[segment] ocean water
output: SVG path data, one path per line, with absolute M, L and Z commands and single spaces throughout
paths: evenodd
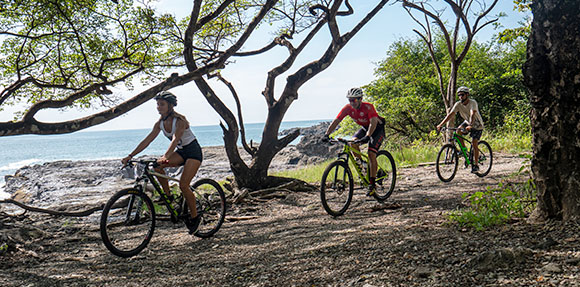
M 57 135 L 28 135 L 5 137 L 0 137 L 0 199 L 6 196 L 6 193 L 2 193 L 2 188 L 5 182 L 5 175 L 12 175 L 20 168 L 27 165 L 40 164 L 47 162 L 61 160 L 93 160 L 122 158 L 132 151 L 150 131 L 150 129 L 141 129 L 137 130 L 97 131 L 82 131 L 69 134 Z M 201 146 L 218 146 L 223 145 L 223 135 L 221 129 L 217 124 L 210 126 L 192 126 L 192 130 L 197 138 Z M 160 155 L 165 152 L 170 141 L 161 134 L 140 154 Z M 262 133 L 263 123 L 245 124 L 247 141 L 260 142 Z M 307 121 L 298 121 L 282 122 L 280 131 L 296 127 L 307 127 L 315 125 L 326 120 L 311 120 Z M 297 144 L 297 139 L 293 144 Z

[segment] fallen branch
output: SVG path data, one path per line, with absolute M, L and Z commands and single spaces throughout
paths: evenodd
M 259 218 L 259 216 L 227 216 L 226 218 L 227 220 L 232 222 L 237 221 L 251 220 L 254 219 Z
M 305 182 L 300 180 L 293 180 L 277 186 L 268 188 L 252 191 L 248 189 L 243 189 L 235 193 L 234 198 L 232 202 L 236 204 L 240 203 L 246 199 L 259 202 L 266 202 L 270 199 L 275 198 L 283 198 L 287 195 L 283 193 L 298 192 L 304 192 L 316 190 L 318 189 L 318 187 Z
M 102 210 L 105 206 L 103 205 L 96 207 L 94 207 L 84 211 L 74 212 L 64 212 L 47 209 L 29 206 L 18 201 L 11 199 L 0 200 L 0 203 L 8 203 L 13 204 L 19 207 L 28 211 L 43 213 L 58 216 L 81 217 L 87 216 L 93 214 L 94 212 Z

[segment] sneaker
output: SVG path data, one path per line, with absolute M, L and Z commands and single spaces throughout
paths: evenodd
M 479 171 L 479 167 L 477 165 L 473 165 L 472 168 L 471 173 L 477 173 Z
M 185 218 L 184 220 L 185 224 L 189 231 L 189 234 L 193 234 L 196 233 L 199 227 L 201 220 L 201 218 L 198 214 L 198 216 L 194 218 L 190 217 Z

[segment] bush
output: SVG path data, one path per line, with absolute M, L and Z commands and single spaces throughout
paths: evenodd
M 532 180 L 530 179 L 523 183 L 515 184 L 509 184 L 505 187 L 501 182 L 497 188 L 488 190 L 484 192 L 477 192 L 472 194 L 464 193 L 462 198 L 467 199 L 469 204 L 468 208 L 451 212 L 448 216 L 449 220 L 456 222 L 461 226 L 465 226 L 474 228 L 479 231 L 491 226 L 504 224 L 515 218 L 524 218 L 534 209 L 536 200 L 535 191 L 535 187 Z

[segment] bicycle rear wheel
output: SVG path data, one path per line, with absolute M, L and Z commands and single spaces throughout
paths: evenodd
M 396 167 L 395 162 L 392 156 L 388 151 L 384 150 L 380 150 L 377 155 L 377 163 L 378 165 L 376 179 L 375 181 L 376 185 L 376 189 L 372 196 L 378 201 L 382 202 L 390 196 L 394 190 L 396 182 Z
M 480 170 L 476 174 L 477 176 L 482 177 L 486 176 L 490 171 L 492 166 L 493 160 L 492 150 L 490 146 L 487 142 L 484 141 L 480 141 L 478 145 L 479 152 L 479 156 L 478 163 Z M 473 155 L 470 154 L 470 158 L 473 158 Z M 472 150 L 471 153 L 473 152 Z
M 103 210 L 100 223 L 100 231 L 102 239 L 106 247 L 114 254 L 121 257 L 130 257 L 136 255 L 144 249 L 152 238 L 155 227 L 155 213 L 152 202 L 149 197 L 142 192 L 134 188 L 128 188 L 120 191 L 113 195 L 106 204 Z
M 458 154 L 456 149 L 453 144 L 445 144 L 441 149 L 438 154 L 436 164 L 436 168 L 437 174 L 440 180 L 444 182 L 450 182 L 454 177 L 457 171 L 458 163 Z
M 331 163 L 324 172 L 321 181 L 321 201 L 323 206 L 327 213 L 333 216 L 340 216 L 346 211 L 352 199 L 354 186 L 353 177 L 346 161 L 338 160 Z
M 196 206 L 198 214 L 201 218 L 200 224 L 195 236 L 202 238 L 208 238 L 214 235 L 219 230 L 225 219 L 226 211 L 226 199 L 222 187 L 215 181 L 211 179 L 201 179 L 193 184 L 190 188 L 194 191 L 196 198 Z M 189 208 L 184 200 L 182 204 L 183 215 L 189 216 Z

